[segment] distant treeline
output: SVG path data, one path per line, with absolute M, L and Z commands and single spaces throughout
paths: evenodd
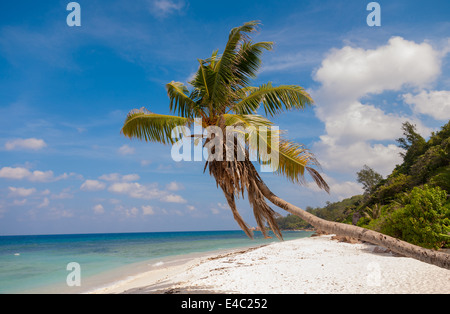
M 363 195 L 357 195 L 339 202 L 332 203 L 328 202 L 325 207 L 318 207 L 314 208 L 307 206 L 306 211 L 318 217 L 331 221 L 344 222 L 344 223 L 349 222 L 351 223 L 351 219 L 352 215 L 355 211 L 363 199 Z M 313 227 L 297 216 L 289 214 L 285 217 L 281 217 L 277 219 L 277 221 L 281 229 L 286 230 L 290 230 L 309 229 Z

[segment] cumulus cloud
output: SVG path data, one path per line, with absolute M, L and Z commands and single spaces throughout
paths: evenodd
M 17 139 L 5 142 L 5 149 L 8 150 L 22 149 L 37 150 L 41 149 L 47 146 L 47 145 L 44 140 L 40 139 L 33 138 L 30 138 L 26 139 Z
M 86 191 L 97 191 L 105 189 L 106 186 L 105 183 L 101 182 L 97 180 L 87 180 L 81 185 L 80 189 Z
M 170 191 L 176 191 L 180 190 L 184 188 L 183 185 L 174 181 L 166 185 L 166 189 Z
M 145 185 L 135 182 L 118 182 L 112 184 L 108 189 L 108 191 L 115 193 L 128 195 L 133 198 L 150 200 L 151 199 L 159 199 L 160 201 L 174 203 L 186 203 L 185 199 L 178 195 L 172 194 L 166 191 L 159 189 L 156 184 Z
M 37 189 L 33 188 L 29 188 L 29 189 L 18 187 L 20 188 L 14 187 L 8 187 L 9 191 L 10 191 L 9 196 L 14 197 L 25 197 L 30 196 L 30 195 L 35 193 Z
M 412 105 L 415 112 L 431 116 L 432 117 L 437 120 L 450 120 L 450 91 L 427 91 L 423 90 L 419 94 L 415 95 L 408 93 L 403 96 L 405 103 Z
M 144 215 L 154 215 L 155 213 L 153 207 L 149 205 L 145 205 L 141 207 L 142 209 L 143 216 Z
M 126 145 L 121 146 L 118 150 L 120 154 L 125 155 L 130 155 L 135 153 L 135 149 L 125 144 Z
M 138 174 L 134 174 L 122 175 L 118 173 L 113 173 L 109 174 L 105 174 L 99 177 L 100 180 L 109 181 L 126 181 L 124 182 L 136 181 L 140 179 L 140 177 Z
M 161 201 L 172 203 L 185 203 L 187 202 L 182 196 L 173 194 L 169 194 L 162 197 L 161 196 Z
M 389 113 L 379 108 L 376 104 L 364 103 L 360 100 L 368 95 L 380 94 L 386 91 L 397 91 L 401 93 L 402 89 L 412 87 L 418 89 L 428 88 L 440 73 L 443 54 L 427 43 L 418 43 L 398 37 L 392 37 L 387 44 L 374 49 L 364 49 L 347 46 L 340 49 L 332 49 L 314 75 L 314 79 L 321 84 L 320 88 L 310 91 L 316 102 L 316 115 L 325 125 L 326 134 L 322 135 L 319 142 L 315 143 L 313 148 L 324 169 L 346 172 L 359 170 L 365 163 L 383 174 L 389 173 L 396 164 L 401 162 L 400 149 L 394 144 L 379 143 L 383 141 L 392 141 L 402 136 L 401 124 L 406 121 L 416 124 L 420 133 L 428 134 L 431 130 L 425 127 L 420 120 L 405 115 Z M 416 103 L 414 96 L 406 95 L 405 100 Z
M 14 167 L 3 167 L 0 171 L 0 177 L 2 178 L 15 179 L 19 179 L 17 180 L 23 179 L 31 175 L 31 173 L 28 169 L 20 167 L 12 168 Z
M 60 180 L 68 178 L 70 176 L 65 173 L 59 176 L 55 177 L 53 171 L 49 170 L 50 171 L 39 171 L 41 170 L 30 171 L 29 169 L 21 167 L 4 167 L 0 169 L 0 178 L 14 179 L 19 180 L 26 179 L 32 182 L 51 182 Z
M 93 209 L 93 210 L 95 214 L 103 214 L 105 211 L 103 205 L 99 204 L 98 204 L 94 206 Z
M 129 196 L 134 198 L 145 199 L 151 199 L 159 197 L 159 191 L 156 187 L 152 186 L 145 186 L 140 184 L 136 182 L 128 183 L 130 182 L 120 182 L 118 183 L 113 183 L 108 189 L 108 191 L 115 193 L 121 194 L 125 194 Z
M 349 46 L 339 49 L 333 49 L 323 62 L 314 75 L 315 80 L 322 83 L 322 88 L 331 92 L 335 97 L 347 99 L 358 99 L 363 96 L 370 93 L 378 94 L 388 90 L 398 90 L 406 85 L 423 87 L 429 85 L 441 72 L 442 54 L 426 42 L 419 44 L 399 37 L 392 37 L 386 45 L 373 49 L 354 48 Z

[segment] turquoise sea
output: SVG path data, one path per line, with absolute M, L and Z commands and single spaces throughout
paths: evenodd
M 264 239 L 260 232 L 255 232 L 255 239 L 251 240 L 241 231 L 198 231 L 192 232 L 123 233 L 117 234 L 90 234 L 18 236 L 0 236 L 0 293 L 48 293 L 53 292 L 67 293 L 88 291 L 97 285 L 104 284 L 115 279 L 114 274 L 138 271 L 140 265 L 162 264 L 161 260 L 182 255 L 266 244 L 279 240 L 275 238 L 271 239 Z M 68 264 L 74 262 L 80 264 L 81 286 L 76 290 L 67 286 L 66 279 L 71 272 L 66 268 Z M 313 232 L 301 231 L 286 231 L 282 233 L 285 241 L 310 236 Z M 94 278 L 103 274 L 110 274 L 101 280 L 83 287 L 83 283 L 88 282 L 87 278 Z

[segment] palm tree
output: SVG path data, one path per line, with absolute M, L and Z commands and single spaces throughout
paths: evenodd
M 273 42 L 252 42 L 248 35 L 256 30 L 259 22 L 253 21 L 232 29 L 223 52 L 220 56 L 216 50 L 209 59 L 199 60 L 199 68 L 189 83 L 193 88 L 191 92 L 182 82 L 169 82 L 166 87 L 170 102 L 170 110 L 177 115 L 164 115 L 153 113 L 144 108 L 132 110 L 127 116 L 121 132 L 127 137 L 166 144 L 173 144 L 177 139 L 172 137 L 172 129 L 179 127 L 192 127 L 197 119 L 201 118 L 202 127 L 206 128 L 214 126 L 224 131 L 230 127 L 248 127 L 253 131 L 245 134 L 245 143 L 233 140 L 235 158 L 240 150 L 245 152 L 244 159 L 234 158 L 230 161 L 225 158 L 226 149 L 221 150 L 224 158 L 213 160 L 208 159 L 205 166 L 223 191 L 234 218 L 248 236 L 252 238 L 252 232 L 240 215 L 236 207 L 235 198 L 247 192 L 249 202 L 260 230 L 267 236 L 265 227 L 267 223 L 278 238 L 282 239 L 282 235 L 275 220 L 277 213 L 268 206 L 266 200 L 291 213 L 299 216 L 319 230 L 344 236 L 349 236 L 385 246 L 395 252 L 446 267 L 450 267 L 450 259 L 442 253 L 420 248 L 376 232 L 350 225 L 326 221 L 315 216 L 279 198 L 271 192 L 262 180 L 249 156 L 256 153 L 258 163 L 273 167 L 274 172 L 285 177 L 295 183 L 304 183 L 306 172 L 310 175 L 319 188 L 329 192 L 329 186 L 314 167 L 320 166 L 313 154 L 301 145 L 281 137 L 282 133 L 275 130 L 261 131 L 274 125 L 269 119 L 284 111 L 302 109 L 313 104 L 312 98 L 302 87 L 294 85 L 273 86 L 270 82 L 259 86 L 250 86 L 251 79 L 255 78 L 260 65 L 263 51 L 272 49 Z M 277 163 L 268 163 L 266 154 L 255 146 L 255 137 L 259 143 L 265 143 L 269 151 L 278 153 Z M 209 134 L 207 138 L 202 138 L 204 147 L 210 145 L 215 135 Z M 257 114 L 258 109 L 263 109 L 265 116 Z M 216 154 L 214 146 L 209 152 Z M 227 141 L 223 138 L 222 145 Z
M 374 204 L 371 209 L 368 205 L 366 208 L 364 212 L 363 212 L 365 217 L 371 219 L 378 219 L 381 215 L 381 206 L 378 204 Z

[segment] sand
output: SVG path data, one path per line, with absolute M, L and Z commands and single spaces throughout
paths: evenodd
M 260 247 L 243 249 L 188 259 L 174 263 L 166 262 L 160 265 L 154 264 L 155 268 L 140 274 L 90 292 L 103 294 L 116 293 L 232 293 L 255 294 L 295 294 L 342 293 L 359 294 L 397 293 L 406 294 L 420 293 L 431 294 L 439 293 L 450 294 L 450 271 L 411 258 L 397 257 L 389 253 L 385 253 L 377 246 L 365 243 L 351 244 L 334 240 L 328 235 L 319 237 L 307 238 L 275 243 Z

